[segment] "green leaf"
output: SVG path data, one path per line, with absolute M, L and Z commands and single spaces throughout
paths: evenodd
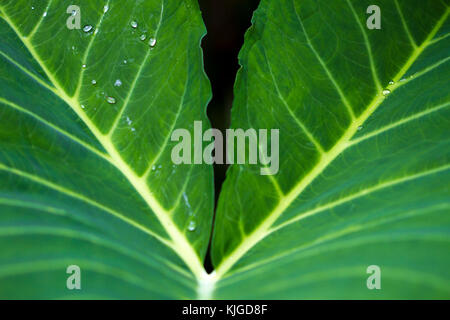
M 205 108 L 210 95 L 210 87 L 203 70 L 200 42 L 205 30 L 196 1 L 167 1 L 163 0 L 133 1 L 85 1 L 80 5 L 81 29 L 70 30 L 66 25 L 70 1 L 55 0 L 39 1 L 7 1 L 1 2 L 0 15 L 0 232 L 0 298 L 197 298 L 197 280 L 205 274 L 202 264 L 209 240 L 213 207 L 212 167 L 200 165 L 173 165 L 170 159 L 173 143 L 169 137 L 174 128 L 192 128 L 194 119 L 206 122 Z M 77 264 L 81 269 L 82 290 L 69 291 L 66 287 L 66 267 Z
M 237 298 L 450 298 L 449 241 L 450 226 L 449 205 L 449 73 L 450 25 L 448 1 L 379 0 L 382 29 L 366 29 L 367 9 L 372 1 L 285 0 L 277 1 L 262 0 L 240 55 L 241 68 L 236 85 L 232 122 L 234 128 L 280 129 L 280 171 L 274 176 L 262 176 L 257 165 L 232 165 L 218 203 L 211 254 L 216 270 L 208 276 L 202 266 L 210 238 L 213 207 L 212 168 L 206 165 L 172 165 L 170 133 L 177 128 L 193 129 L 195 119 L 208 123 L 204 110 L 210 96 L 210 86 L 204 74 L 200 41 L 205 32 L 196 0 L 90 1 L 80 6 L 82 29 L 67 28 L 69 0 L 23 1 L 4 0 L 0 7 L 0 298 L 152 298 L 156 299 Z M 68 291 L 66 267 L 77 264 L 81 269 L 82 290 Z M 381 290 L 369 290 L 366 285 L 369 265 L 381 267 Z
M 233 128 L 280 129 L 280 172 L 275 176 L 262 176 L 256 165 L 235 165 L 231 167 L 219 200 L 212 249 L 213 262 L 217 269 L 215 298 L 287 299 L 310 298 L 450 298 L 450 280 L 449 149 L 450 102 L 449 79 L 450 26 L 448 1 L 375 1 L 381 9 L 381 30 L 366 28 L 367 8 L 373 1 L 346 1 L 310 0 L 278 1 L 262 0 L 240 55 L 241 68 L 236 84 L 232 123 Z M 372 264 L 381 268 L 381 290 L 369 290 L 366 285 L 367 269 Z

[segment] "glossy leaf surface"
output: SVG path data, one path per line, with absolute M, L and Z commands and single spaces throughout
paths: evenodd
M 258 166 L 236 165 L 231 167 L 219 200 L 212 255 L 218 274 L 215 298 L 287 299 L 310 298 L 433 298 L 450 296 L 449 250 L 450 217 L 449 212 L 449 118 L 450 30 L 448 5 L 443 1 L 376 1 L 381 10 L 381 29 L 367 29 L 366 22 L 370 15 L 365 12 L 372 1 L 263 1 L 255 15 L 240 55 L 241 68 L 236 85 L 232 124 L 236 128 L 264 128 L 280 130 L 280 172 L 275 176 L 261 176 Z M 372 265 L 381 267 L 382 290 L 368 290 L 366 269 Z
M 83 1 L 74 9 L 70 1 L 50 0 L 46 1 L 2 1 L 0 15 L 0 252 L 0 298 L 197 298 L 197 278 L 204 274 L 202 263 L 208 244 L 213 208 L 212 168 L 200 165 L 173 165 L 171 158 L 173 143 L 169 137 L 175 128 L 193 129 L 193 120 L 204 120 L 206 124 L 205 108 L 211 92 L 202 67 L 202 56 L 199 42 L 205 31 L 196 1 Z M 66 267 L 77 264 L 81 270 L 82 290 L 69 291 L 66 287 Z M 81 19 L 80 29 L 69 29 L 66 21 L 78 15 Z

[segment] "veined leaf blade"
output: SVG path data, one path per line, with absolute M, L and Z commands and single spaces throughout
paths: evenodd
M 366 25 L 368 1 L 263 1 L 255 15 L 240 55 L 241 69 L 236 83 L 232 127 L 280 129 L 280 172 L 273 177 L 259 176 L 259 167 L 236 165 L 231 168 L 220 197 L 214 234 L 212 257 L 217 270 L 216 298 L 441 298 L 450 296 L 450 275 L 448 271 L 449 197 L 449 152 L 448 127 L 450 96 L 448 89 L 449 7 L 443 2 L 378 1 L 382 17 L 382 30 L 367 30 Z M 371 265 L 379 265 L 382 271 L 382 290 L 368 290 L 366 268 Z
M 0 86 L 1 124 L 0 180 L 1 234 L 0 296 L 6 298 L 195 298 L 197 294 L 197 278 L 203 274 L 202 260 L 206 252 L 210 233 L 213 204 L 212 170 L 209 166 L 187 165 L 174 166 L 170 160 L 173 143 L 169 140 L 172 130 L 179 127 L 191 130 L 194 119 L 207 122 L 204 110 L 210 94 L 209 84 L 202 69 L 200 42 L 205 30 L 195 1 L 148 1 L 142 2 L 90 1 L 80 5 L 82 30 L 70 30 L 66 26 L 70 1 L 48 0 L 37 4 L 33 1 L 6 1 L 1 4 L 0 35 L 1 82 Z M 71 291 L 66 289 L 66 267 L 73 264 L 79 265 L 82 272 L 82 291 Z M 196 230 L 187 230 L 191 220 L 196 222 Z M 148 44 L 153 37 L 157 43 Z

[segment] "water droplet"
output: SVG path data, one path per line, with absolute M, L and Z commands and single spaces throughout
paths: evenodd
M 127 64 L 127 60 L 123 60 L 123 63 L 126 64 Z
M 83 63 L 82 68 L 86 68 L 86 64 L 84 64 Z
M 399 81 L 402 82 L 406 81 L 406 79 L 404 78 Z
M 85 109 L 85 106 L 83 105 L 80 106 L 82 107 L 80 108 Z
M 105 13 L 109 10 L 109 6 L 107 5 L 105 5 L 103 9 L 104 14 Z
M 87 33 L 87 32 L 91 31 L 93 27 L 91 25 L 87 25 L 83 27 L 83 31 Z
M 131 25 L 132 28 L 137 28 L 138 25 L 136 21 L 131 21 L 130 25 Z
M 35 9 L 33 5 L 31 8 L 33 11 Z
M 390 90 L 386 89 L 385 88 L 382 92 L 383 95 L 386 96 L 390 94 L 392 92 Z
M 77 12 L 76 10 L 72 10 L 71 14 L 72 16 L 76 16 Z
M 358 131 L 362 130 L 363 127 L 362 126 L 358 126 L 357 129 Z
M 126 120 L 127 124 L 130 125 L 132 124 L 132 121 L 127 115 Z
M 140 40 L 144 41 L 146 39 L 146 35 L 144 34 L 143 33 L 140 37 Z
M 116 103 L 116 99 L 113 97 L 108 96 L 106 99 L 109 104 L 114 104 Z
M 117 79 L 114 84 L 114 86 L 119 87 L 123 84 L 122 83 L 120 79 Z
M 155 171 L 156 167 L 154 164 L 152 167 L 152 171 Z
M 155 46 L 157 41 L 156 38 L 151 38 L 150 37 L 149 42 L 150 47 L 154 47 Z
M 131 129 L 132 132 L 135 132 L 136 130 L 133 126 Z
M 47 16 L 47 12 L 44 12 L 43 15 L 43 17 L 46 17 Z
M 162 165 L 158 165 L 158 168 L 161 169 L 162 167 Z
M 194 221 L 190 221 L 188 226 L 188 230 L 190 231 L 194 231 L 196 228 L 196 223 Z
M 95 36 L 99 31 L 99 29 L 95 29 L 94 34 Z
M 187 195 L 184 191 L 183 193 L 183 197 L 187 207 L 190 209 L 191 209 L 190 203 L 189 203 Z
M 389 85 L 393 85 L 394 83 L 394 81 L 392 79 L 390 82 L 389 80 Z
M 91 82 L 94 86 L 97 82 L 94 78 Z

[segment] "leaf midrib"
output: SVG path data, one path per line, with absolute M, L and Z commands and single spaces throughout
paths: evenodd
M 74 97 L 69 96 L 42 60 L 32 44 L 28 38 L 24 37 L 2 7 L 0 7 L 0 11 L 4 19 L 22 42 L 32 56 L 38 63 L 47 76 L 54 88 L 50 87 L 51 91 L 69 105 L 76 114 L 84 123 L 106 151 L 113 165 L 121 172 L 151 209 L 167 232 L 171 239 L 171 247 L 185 263 L 197 279 L 203 279 L 206 273 L 200 259 L 195 250 L 182 232 L 178 228 L 170 218 L 170 212 L 164 209 L 154 196 L 143 178 L 137 175 L 122 158 L 108 135 L 104 135 L 87 116 L 82 109 L 80 103 L 77 99 L 77 93 Z
M 222 260 L 216 271 L 216 277 L 221 278 L 251 249 L 271 233 L 272 226 L 281 215 L 302 192 L 308 186 L 344 151 L 349 147 L 352 146 L 351 139 L 368 118 L 373 114 L 386 98 L 383 94 L 381 89 L 368 105 L 364 112 L 358 117 L 354 119 L 349 127 L 334 146 L 328 151 L 322 154 L 319 161 L 316 165 L 290 192 L 280 199 L 279 203 L 275 208 L 259 225 L 252 233 L 248 236 L 227 256 Z M 446 20 L 450 10 L 448 7 L 421 45 L 414 48 L 409 58 L 398 72 L 393 78 L 395 84 L 385 87 L 392 93 L 401 86 L 399 82 L 420 55 L 431 43 L 433 38 Z
M 247 265 L 234 272 L 226 274 L 226 278 L 228 278 L 232 275 L 240 274 L 244 272 L 264 265 L 294 254 L 301 251 L 306 252 L 303 257 L 318 254 L 324 254 L 324 252 L 329 252 L 338 248 L 346 248 L 352 246 L 353 248 L 355 244 L 354 240 L 346 246 L 344 240 L 338 244 L 336 243 L 335 247 L 331 248 L 328 245 L 318 251 L 311 253 L 306 253 L 308 249 L 319 246 L 345 236 L 373 228 L 378 228 L 383 225 L 385 225 L 409 218 L 416 217 L 425 213 L 424 211 L 414 210 L 415 211 L 410 211 L 404 215 L 400 216 L 389 217 L 369 223 L 365 224 L 350 225 L 336 232 L 326 234 L 300 246 L 291 248 L 286 251 L 279 252 L 275 255 L 271 256 L 266 259 L 257 261 Z M 447 209 L 449 205 L 436 205 L 429 208 L 431 209 Z M 388 241 L 393 241 L 390 237 Z M 378 239 L 382 241 L 386 239 Z

